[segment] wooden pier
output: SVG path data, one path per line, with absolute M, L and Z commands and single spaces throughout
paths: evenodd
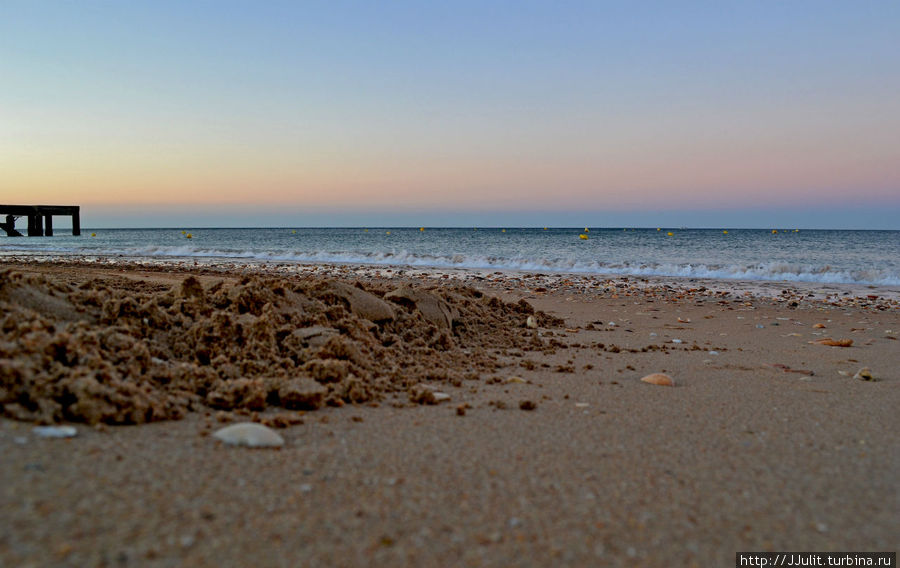
M 0 229 L 4 230 L 8 236 L 24 236 L 15 227 L 15 222 L 18 217 L 27 217 L 27 236 L 53 236 L 53 225 L 52 220 L 53 216 L 72 216 L 72 233 L 75 237 L 80 235 L 80 206 L 32 205 L 0 205 L 0 220 L 5 216 L 5 221 L 0 222 Z

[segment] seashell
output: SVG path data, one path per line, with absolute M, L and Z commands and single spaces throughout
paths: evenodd
M 526 327 L 533 329 L 537 329 L 538 325 L 534 316 L 529 315 L 526 320 Z
M 845 347 L 849 347 L 853 345 L 853 340 L 844 338 L 840 339 L 825 338 L 817 340 L 812 343 L 828 346 Z
M 868 367 L 864 367 L 857 372 L 853 377 L 858 380 L 867 381 L 875 381 L 875 379 L 871 372 L 871 371 Z
M 516 376 L 513 376 L 509 378 L 504 382 L 508 383 L 515 383 L 524 384 L 526 381 L 520 377 Z
M 256 448 L 279 447 L 284 444 L 283 438 L 273 430 L 260 424 L 254 423 L 239 423 L 217 430 L 212 436 L 228 445 L 241 446 Z
M 450 395 L 436 390 L 433 394 L 433 398 L 436 405 L 442 402 L 447 401 L 451 399 Z
M 821 323 L 817 323 L 812 326 L 812 327 L 818 329 L 822 329 L 827 327 L 823 324 Z
M 77 436 L 77 429 L 72 426 L 37 426 L 32 429 L 32 433 L 37 436 L 43 438 L 69 438 Z
M 409 397 L 410 401 L 420 404 L 434 405 L 451 399 L 450 395 L 436 390 L 432 385 L 419 384 L 412 387 L 409 391 Z
M 674 387 L 675 383 L 673 379 L 666 374 L 658 373 L 654 373 L 641 378 L 640 381 L 655 385 L 664 386 L 670 386 Z

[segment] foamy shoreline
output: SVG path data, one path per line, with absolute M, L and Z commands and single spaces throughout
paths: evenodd
M 696 289 L 702 287 L 713 292 L 768 298 L 802 297 L 816 301 L 847 302 L 885 302 L 895 308 L 900 308 L 900 286 L 765 280 L 718 279 L 714 278 L 569 272 L 553 272 L 532 270 L 412 266 L 406 265 L 343 263 L 328 262 L 314 263 L 276 261 L 247 261 L 217 258 L 163 259 L 140 259 L 118 256 L 28 256 L 3 256 L 3 261 L 14 263 L 36 262 L 62 265 L 119 267 L 124 269 L 242 271 L 258 272 L 268 274 L 312 274 L 336 277 L 405 277 L 431 279 L 451 279 L 464 283 L 492 281 L 558 290 L 564 288 L 574 292 L 585 292 L 605 285 L 626 282 L 639 288 L 670 287 L 680 290 Z

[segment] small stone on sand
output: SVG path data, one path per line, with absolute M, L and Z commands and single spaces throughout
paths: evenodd
M 260 424 L 252 423 L 239 423 L 217 430 L 212 436 L 228 445 L 243 446 L 254 448 L 281 447 L 284 443 L 283 438 L 273 430 Z
M 647 383 L 662 386 L 669 386 L 674 387 L 675 383 L 673 379 L 666 374 L 658 373 L 654 373 L 641 378 L 640 380 Z
M 537 329 L 538 325 L 534 317 L 530 315 L 529 315 L 526 320 L 526 327 L 533 329 Z

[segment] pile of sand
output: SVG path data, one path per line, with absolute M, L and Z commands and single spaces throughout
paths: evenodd
M 524 301 L 511 305 L 461 285 L 427 289 L 401 285 L 378 288 L 332 280 L 256 277 L 204 286 L 190 275 L 175 289 L 113 277 L 68 285 L 6 270 L 0 274 L 0 411 L 11 418 L 47 423 L 62 421 L 121 424 L 180 418 L 187 412 L 210 408 L 264 410 L 270 407 L 314 409 L 323 404 L 366 403 L 405 393 L 423 381 L 446 381 L 457 385 L 497 369 L 496 351 L 511 348 L 527 351 L 546 347 L 535 331 L 526 327 L 526 317 L 533 314 L 541 326 L 559 326 L 562 321 L 534 310 Z

